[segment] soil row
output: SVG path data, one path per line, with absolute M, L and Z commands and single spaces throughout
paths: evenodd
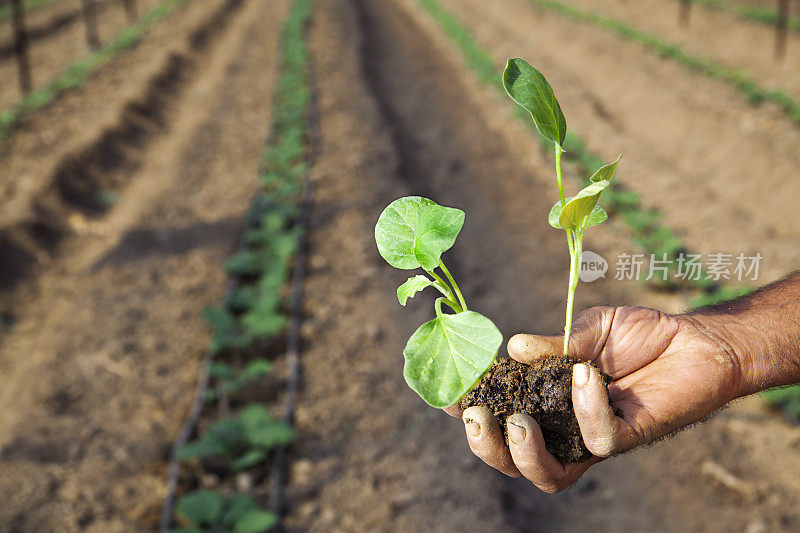
M 141 68 L 152 75 L 136 81 L 124 57 L 55 107 L 62 118 L 80 106 L 112 106 L 104 100 L 115 79 L 142 92 L 114 102 L 120 122 L 110 124 L 120 144 L 109 143 L 120 165 L 92 174 L 103 159 L 82 158 L 83 150 L 107 135 L 103 129 L 77 149 L 75 160 L 86 163 L 83 174 L 112 179 L 114 201 L 99 213 L 73 201 L 58 254 L 41 267 L 35 281 L 41 290 L 15 300 L 17 320 L 0 347 L 0 413 L 0 496 L 0 524 L 12 531 L 81 531 L 124 532 L 155 529 L 165 494 L 166 466 L 171 444 L 187 412 L 209 334 L 200 312 L 220 299 L 225 282 L 221 266 L 238 240 L 265 140 L 281 25 L 288 2 L 266 4 L 252 0 L 195 2 L 163 32 L 154 32 L 127 60 L 142 51 L 165 50 Z M 150 119 L 142 128 L 126 130 L 129 104 L 153 103 L 131 122 Z M 89 201 L 94 197 L 91 188 L 73 198 Z M 16 142 L 30 142 L 25 131 Z M 59 167 L 60 158 L 54 155 L 53 168 Z
M 688 432 L 639 454 L 611 460 L 592 470 L 574 489 L 558 496 L 544 496 L 523 480 L 507 480 L 482 465 L 467 451 L 461 423 L 425 406 L 406 386 L 402 377 L 402 348 L 407 338 L 432 312 L 424 296 L 401 311 L 393 291 L 406 277 L 390 271 L 375 252 L 372 231 L 377 215 L 389 201 L 406 194 L 422 194 L 467 211 L 466 225 L 453 252 L 456 274 L 472 307 L 493 319 L 506 336 L 519 331 L 557 332 L 562 320 L 567 254 L 561 235 L 547 227 L 545 218 L 555 192 L 549 158 L 538 151 L 528 131 L 506 114 L 506 104 L 477 84 L 439 28 L 413 1 L 380 2 L 330 0 L 319 3 L 310 37 L 318 89 L 322 149 L 313 173 L 315 196 L 310 227 L 310 268 L 307 285 L 304 361 L 305 388 L 297 413 L 298 440 L 290 480 L 290 512 L 286 527 L 312 531 L 413 530 L 478 530 L 529 531 L 532 523 L 541 531 L 656 530 L 662 531 L 723 530 L 752 524 L 756 527 L 799 523 L 790 495 L 798 494 L 798 484 L 773 464 L 790 448 L 798 433 L 765 411 L 758 400 L 727 411 L 699 430 Z M 683 305 L 674 297 L 651 293 L 634 284 L 601 281 L 581 286 L 578 304 L 633 302 L 675 311 Z M 597 230 L 588 246 L 602 254 L 614 254 L 629 247 L 627 236 L 611 227 Z M 742 478 L 758 490 L 744 495 L 721 486 L 719 471 Z M 757 496 L 764 486 L 779 497 L 764 500 Z M 475 19 L 493 20 L 474 6 Z M 773 437 L 769 444 L 757 438 L 765 432 Z

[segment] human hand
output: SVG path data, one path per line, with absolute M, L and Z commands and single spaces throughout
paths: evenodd
M 513 477 L 524 476 L 545 492 L 555 493 L 571 485 L 592 465 L 610 456 L 653 441 L 687 425 L 698 421 L 738 396 L 742 374 L 736 356 L 723 340 L 717 337 L 698 315 L 668 315 L 653 309 L 637 307 L 594 307 L 583 312 L 574 323 L 569 350 L 570 354 L 580 360 L 593 361 L 598 368 L 613 377 L 607 393 L 599 373 L 589 365 L 577 364 L 573 367 L 572 401 L 585 444 L 594 457 L 580 463 L 561 464 L 546 450 L 539 425 L 528 415 L 517 413 L 508 418 L 509 446 L 505 443 L 496 419 L 486 407 L 470 407 L 462 414 L 455 405 L 446 412 L 464 419 L 469 446 L 473 452 L 489 465 Z M 511 357 L 525 364 L 563 351 L 563 336 L 541 336 L 521 334 L 510 338 L 507 351 Z

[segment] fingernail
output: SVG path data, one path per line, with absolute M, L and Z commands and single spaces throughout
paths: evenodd
M 510 420 L 509 420 L 507 424 L 507 428 L 509 439 L 513 444 L 518 445 L 522 444 L 525 440 L 526 436 L 526 429 L 522 426 Z
M 574 385 L 579 386 L 583 386 L 587 384 L 590 378 L 590 371 L 588 365 L 581 363 L 573 365 L 573 381 Z
M 481 428 L 479 424 L 473 420 L 464 418 L 464 420 L 466 431 L 468 435 L 474 438 L 479 437 L 481 432 Z

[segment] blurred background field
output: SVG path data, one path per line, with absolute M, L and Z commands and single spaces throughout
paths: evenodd
M 384 266 L 374 247 L 373 226 L 383 206 L 400 195 L 419 194 L 467 211 L 452 267 L 474 307 L 495 320 L 506 338 L 516 332 L 558 332 L 562 319 L 568 257 L 560 235 L 545 223 L 554 192 L 550 151 L 539 144 L 526 116 L 514 110 L 498 82 L 507 57 L 523 57 L 545 73 L 564 107 L 570 130 L 565 157 L 569 189 L 574 190 L 599 166 L 624 152 L 616 187 L 603 199 L 612 221 L 587 238 L 586 247 L 609 260 L 607 276 L 581 286 L 576 306 L 640 304 L 674 312 L 731 298 L 793 272 L 800 263 L 800 178 L 800 1 L 788 0 L 0 0 L 0 461 L 0 531 L 487 531 L 791 531 L 800 529 L 800 408 L 795 387 L 742 400 L 701 425 L 644 450 L 603 462 L 567 492 L 552 496 L 490 470 L 469 453 L 460 422 L 425 406 L 402 380 L 402 347 L 430 306 L 414 301 L 401 313 L 393 289 L 406 278 Z M 640 282 L 621 272 L 620 257 L 642 258 Z M 681 275 L 686 254 L 699 254 L 704 266 L 697 277 Z M 666 279 L 643 279 L 656 258 L 666 267 Z M 757 271 L 737 272 L 739 257 L 759 258 Z

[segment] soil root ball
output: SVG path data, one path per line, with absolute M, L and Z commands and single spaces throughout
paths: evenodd
M 563 463 L 584 461 L 592 456 L 584 444 L 573 408 L 571 396 L 572 366 L 580 361 L 572 357 L 554 356 L 538 360 L 528 365 L 506 358 L 496 360 L 491 369 L 480 381 L 458 404 L 463 409 L 478 405 L 485 406 L 496 416 L 507 442 L 506 419 L 514 413 L 527 413 L 541 426 L 547 450 Z M 603 379 L 609 384 L 611 378 L 602 372 Z

